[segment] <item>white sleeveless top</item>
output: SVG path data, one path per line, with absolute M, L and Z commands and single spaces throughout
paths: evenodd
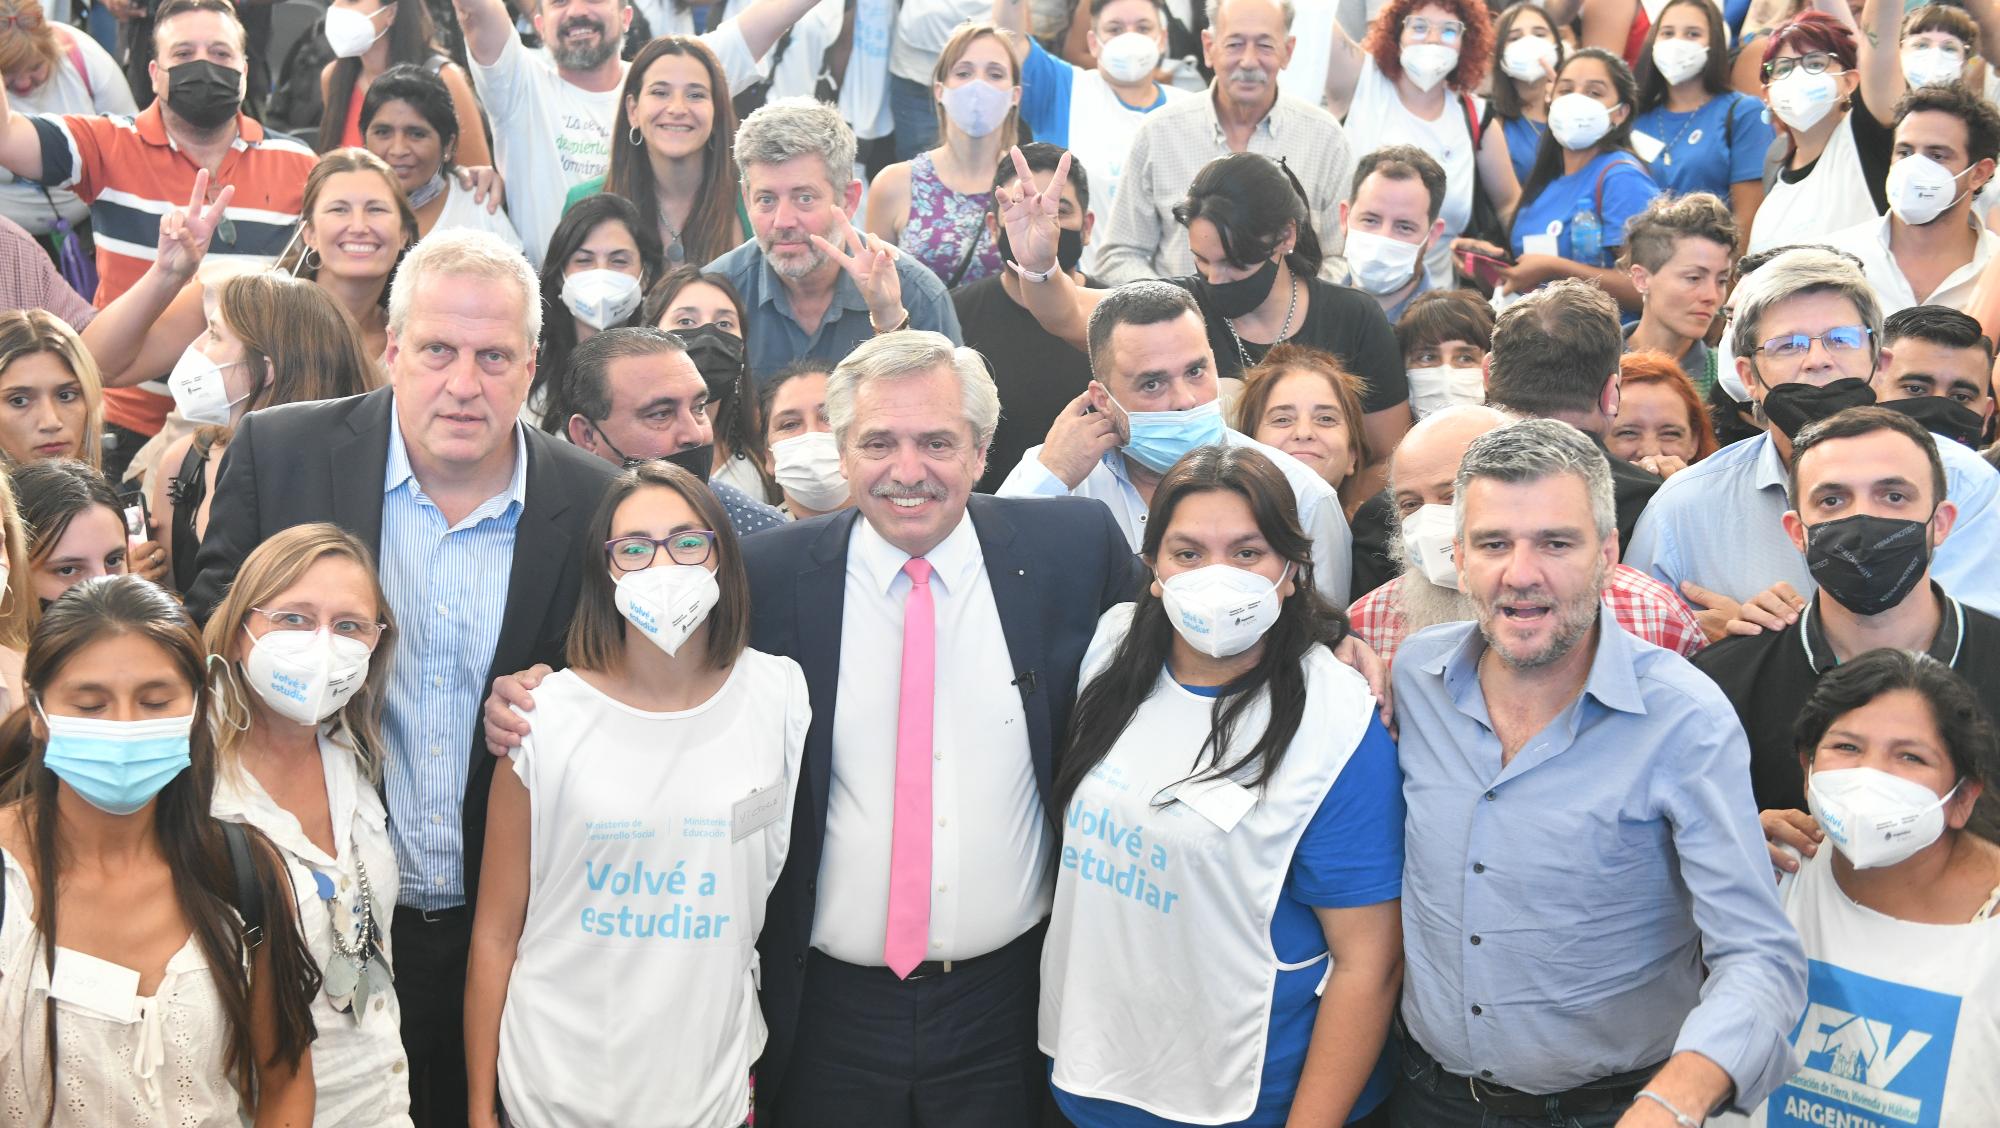
M 1746 255 L 1798 243 L 1824 243 L 1826 235 L 1878 217 L 1853 134 L 1853 114 L 1860 110 L 1851 110 L 1835 130 L 1808 176 L 1796 183 L 1787 183 L 1781 175 L 1770 187 L 1753 220 Z
M 330 857 L 307 837 L 296 816 L 280 807 L 248 771 L 219 770 L 210 810 L 216 820 L 251 825 L 269 838 L 286 861 L 296 895 L 301 934 L 323 975 L 334 955 L 332 943 L 333 910 L 346 925 L 345 938 L 351 943 L 359 930 L 357 864 L 366 871 L 384 955 L 390 952 L 390 923 L 400 883 L 381 798 L 363 776 L 353 750 L 323 729 L 318 743 L 338 856 Z M 400 1031 L 400 1010 L 393 990 L 374 994 L 360 1015 L 336 1010 L 324 986 L 312 999 L 311 1014 L 318 1033 L 312 1048 L 316 1128 L 409 1128 L 408 1066 Z
M 1299 729 L 1274 777 L 1255 791 L 1231 782 L 1182 784 L 1211 728 L 1212 699 L 1181 688 L 1166 670 L 1104 760 L 1093 769 L 1061 816 L 1063 839 L 1052 915 L 1043 952 L 1038 1045 L 1054 1062 L 1052 1082 L 1068 1093 L 1119 1102 L 1183 1124 L 1229 1124 L 1251 1115 L 1258 1099 L 1276 974 L 1330 959 L 1329 952 L 1299 964 L 1280 964 L 1272 948 L 1270 924 L 1299 840 L 1366 732 L 1375 706 L 1363 678 L 1318 646 L 1305 659 L 1306 707 Z M 1084 685 L 1105 666 L 1129 628 L 1132 603 L 1105 612 L 1083 664 Z M 1269 708 L 1261 699 L 1241 714 L 1227 759 L 1242 754 L 1266 728 Z M 1163 790 L 1177 800 L 1158 805 Z
M 53 1113 L 55 1128 L 238 1128 L 251 1123 L 227 1072 L 224 1040 L 216 1035 L 228 1022 L 200 945 L 192 936 L 169 960 L 155 995 L 117 1000 L 124 1013 L 115 1015 L 81 1002 L 58 999 L 56 1025 L 61 1090 Z M 6 887 L 5 919 L 0 924 L 0 1124 L 39 1125 L 48 1100 L 50 1073 L 43 1015 L 50 984 L 41 935 L 33 923 L 34 900 L 19 859 L 0 849 Z M 58 947 L 57 962 L 79 954 Z
M 1402 103 L 1395 84 L 1380 71 L 1372 56 L 1365 54 L 1344 126 L 1350 152 L 1359 156 L 1392 144 L 1413 144 L 1438 160 L 1446 175 L 1446 196 L 1440 215 L 1446 226 L 1442 235 L 1434 241 L 1425 259 L 1426 271 L 1432 287 L 1447 288 L 1452 285 L 1450 241 L 1464 230 L 1472 215 L 1476 155 L 1460 94 L 1446 87 L 1443 111 L 1436 120 L 1421 119 Z M 1484 101 L 1476 95 L 1471 97 L 1475 119 L 1483 115 Z M 1340 196 L 1347 199 L 1351 185 L 1340 185 Z M 1323 243 L 1332 233 L 1320 232 Z
M 501 1017 L 497 1087 L 515 1128 L 736 1128 L 748 1115 L 748 1072 L 764 1046 L 766 1031 L 756 996 L 756 941 L 770 893 L 787 855 L 796 783 L 811 713 L 803 674 L 793 660 L 745 649 L 719 691 L 694 709 L 669 713 L 637 711 L 589 686 L 574 670 L 552 674 L 535 692 L 534 730 L 514 752 L 512 766 L 530 794 L 529 899 Z
M 1975 920 L 1943 926 L 1897 920 L 1852 902 L 1836 884 L 1830 845 L 1782 880 L 1780 893 L 1787 915 L 1798 929 L 1809 964 L 1808 1005 L 1789 1033 L 1802 1068 L 1747 1117 L 1733 1113 L 1710 1120 L 1719 1128 L 1820 1128 L 1827 1125 L 1905 1125 L 1926 1128 L 1992 1128 L 2000 1115 L 2000 925 L 1992 900 Z

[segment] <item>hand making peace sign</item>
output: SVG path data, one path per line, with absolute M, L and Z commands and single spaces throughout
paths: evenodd
M 908 317 L 901 302 L 901 282 L 894 262 L 901 254 L 896 247 L 871 234 L 857 231 L 844 212 L 836 208 L 835 241 L 830 241 L 816 234 L 810 236 L 813 245 L 840 265 L 859 289 L 868 307 L 871 323 L 878 333 L 898 328 Z
M 1033 172 L 1017 146 L 1009 150 L 1017 176 L 1013 186 L 996 188 L 1003 223 L 1019 270 L 1041 275 L 1057 267 L 1059 235 L 1057 216 L 1070 168 L 1071 156 L 1065 151 L 1057 165 L 1047 190 L 1036 190 Z
M 205 256 L 216 230 L 224 220 L 227 207 L 235 194 L 234 184 L 223 187 L 212 204 L 205 203 L 209 182 L 209 173 L 203 169 L 197 173 L 187 206 L 169 213 L 160 221 L 156 262 L 164 274 L 182 283 L 190 279 Z

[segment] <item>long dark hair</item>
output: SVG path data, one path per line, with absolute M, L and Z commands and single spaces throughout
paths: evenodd
M 1909 689 L 1923 698 L 1958 778 L 1976 779 L 1990 788 L 2000 779 L 2000 741 L 1992 718 L 1971 686 L 1954 670 L 1926 654 L 1881 647 L 1842 663 L 1819 680 L 1798 716 L 1794 731 L 1794 748 L 1809 761 L 1830 727 L 1840 718 L 1889 693 Z
M 710 135 L 704 146 L 702 176 L 692 208 L 679 234 L 687 263 L 707 263 L 743 241 L 737 212 L 738 172 L 732 152 L 737 123 L 726 76 L 714 54 L 699 38 L 665 35 L 648 43 L 629 67 L 613 124 L 611 157 L 603 191 L 629 199 L 637 209 L 641 222 L 658 233 L 661 221 L 654 174 L 643 136 L 634 144 L 627 103 L 637 101 L 645 85 L 645 75 L 655 61 L 668 55 L 692 58 L 704 68 L 709 83 L 713 117 Z
M 122 507 L 117 495 L 101 472 L 82 461 L 71 459 L 47 459 L 15 467 L 10 474 L 27 536 L 26 550 L 30 561 L 40 561 L 59 543 L 76 517 L 96 506 L 108 510 L 123 524 Z
M 1663 19 L 1667 11 L 1679 7 L 1697 7 L 1705 17 L 1709 58 L 1701 74 L 1704 90 L 1711 95 L 1723 94 L 1731 89 L 1730 77 L 1731 65 L 1728 30 L 1721 12 L 1713 0 L 1671 0 L 1661 8 L 1659 18 Z M 1656 19 L 1644 42 L 1634 69 L 1638 92 L 1634 113 L 1647 111 L 1664 104 L 1670 87 L 1653 63 L 1652 52 L 1659 35 L 1660 19 Z
M 1550 29 L 1557 60 L 1555 69 L 1559 70 L 1567 51 L 1555 24 L 1539 6 L 1526 0 L 1518 0 L 1501 12 L 1495 26 L 1495 58 L 1503 57 L 1514 24 L 1527 14 L 1538 18 Z M 1522 100 L 1511 76 L 1496 68 L 1488 95 L 1493 115 L 1506 122 L 1524 117 Z
M 1555 83 L 1565 71 L 1580 60 L 1596 60 L 1606 68 L 1621 104 L 1627 108 L 1627 118 L 1616 124 L 1595 145 L 1600 152 L 1622 151 L 1632 154 L 1631 136 L 1637 111 L 1637 85 L 1631 70 L 1622 59 L 1600 48 L 1588 47 L 1573 52 L 1559 64 L 1551 82 L 1550 92 L 1553 96 Z M 1552 182 L 1564 175 L 1563 147 L 1551 130 L 1543 133 L 1532 169 L 1520 195 L 1521 207 L 1517 208 L 1516 217 Z
M 1244 153 L 1222 157 L 1208 163 L 1197 173 L 1184 200 L 1173 208 L 1174 217 L 1185 229 L 1196 219 L 1206 219 L 1214 226 L 1227 258 L 1239 267 L 1257 267 L 1268 260 L 1285 237 L 1287 226 L 1296 225 L 1295 248 L 1285 256 L 1285 264 L 1296 275 L 1307 280 L 1317 275 L 1324 259 L 1305 191 L 1288 167 L 1259 154 Z
M 437 38 L 436 28 L 425 2 L 397 0 L 395 13 L 385 34 L 389 44 L 388 65 L 420 64 L 445 53 Z M 314 147 L 322 154 L 341 147 L 348 106 L 362 67 L 361 57 L 335 58 L 328 82 L 322 119 Z
M 1236 492 L 1249 504 L 1260 532 L 1275 553 L 1289 563 L 1295 590 L 1284 602 L 1276 622 L 1266 634 L 1256 666 L 1216 697 L 1210 733 L 1188 770 L 1190 777 L 1234 777 L 1255 765 L 1255 776 L 1246 786 L 1262 786 L 1275 774 L 1302 720 L 1306 702 L 1305 657 L 1315 645 L 1336 645 L 1349 631 L 1345 613 L 1325 601 L 1313 588 L 1312 545 L 1298 523 L 1294 490 L 1269 458 L 1252 448 L 1215 445 L 1195 449 L 1172 467 L 1156 488 L 1148 514 L 1142 555 L 1156 566 L 1162 542 L 1179 503 L 1191 495 L 1216 491 Z M 1066 806 L 1085 777 L 1105 758 L 1151 692 L 1171 651 L 1173 631 L 1160 598 L 1141 588 L 1127 633 L 1104 668 L 1079 693 L 1055 782 L 1054 818 Z M 1225 760 L 1237 723 L 1261 694 L 1269 699 L 1269 723 L 1249 750 L 1232 760 Z
M 440 76 L 417 64 L 398 64 L 389 68 L 372 83 L 364 96 L 360 118 L 363 147 L 367 147 L 367 133 L 374 119 L 383 107 L 394 100 L 404 102 L 418 113 L 438 136 L 440 144 L 440 173 L 449 176 L 455 167 L 454 156 L 460 134 L 455 105 L 447 87 Z
M 258 893 L 264 905 L 264 950 L 277 1012 L 272 1059 L 258 1063 L 252 1041 L 252 985 L 238 911 L 234 873 L 220 823 L 209 814 L 215 775 L 214 743 L 206 723 L 209 705 L 201 641 L 184 609 L 162 589 L 136 576 L 105 576 L 83 582 L 55 601 L 44 613 L 26 653 L 23 678 L 26 695 L 35 700 L 78 652 L 99 641 L 124 635 L 145 637 L 162 649 L 194 696 L 195 723 L 190 734 L 191 765 L 161 789 L 155 801 L 156 841 L 172 875 L 176 899 L 207 962 L 225 1017 L 226 1068 L 246 1101 L 251 1100 L 258 1067 L 297 1065 L 316 1034 L 309 1007 L 320 986 L 319 970 L 300 936 L 291 881 L 275 850 L 261 834 L 247 827 Z M 66 852 L 58 804 L 59 780 L 43 761 L 46 740 L 35 732 L 32 709 L 22 707 L 0 725 L 0 800 L 32 830 L 44 961 L 54 969 L 62 862 Z M 53 1123 L 58 1053 L 57 1007 L 52 996 L 44 1009 L 51 1099 L 43 1122 Z
M 664 252 L 657 226 L 642 222 L 636 205 L 621 196 L 603 193 L 584 198 L 568 209 L 552 234 L 540 277 L 540 290 L 544 311 L 542 338 L 529 397 L 530 404 L 554 396 L 578 339 L 574 319 L 562 299 L 567 262 L 597 226 L 608 221 L 620 222 L 632 235 L 641 260 L 641 290 L 651 287 L 663 268 Z M 558 412 L 553 398 L 546 401 L 549 406 L 539 424 L 549 434 L 558 433 L 567 422 L 567 415 Z M 644 301 L 622 325 L 640 325 Z

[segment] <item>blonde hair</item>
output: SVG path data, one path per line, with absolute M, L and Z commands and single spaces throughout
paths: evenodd
M 51 68 L 51 78 L 63 51 L 53 26 L 46 20 L 40 0 L 0 0 L 0 20 L 13 20 L 13 26 L 0 32 L 0 72 L 11 75 L 36 65 L 45 65 Z
M 1011 75 L 1014 88 L 1018 90 L 1022 85 L 1021 66 L 1012 49 L 1009 33 L 990 22 L 969 22 L 959 26 L 941 50 L 933 71 L 933 85 L 943 87 L 951 70 L 978 39 L 990 37 L 1000 44 Z M 1018 137 L 1019 108 L 1018 102 L 1010 107 L 1000 128 L 1002 154 L 1015 145 Z M 934 97 L 934 111 L 937 117 L 939 144 L 943 142 L 949 122 L 941 101 Z
M 265 540 L 249 555 L 203 631 L 203 642 L 209 658 L 215 712 L 212 719 L 219 770 L 239 771 L 241 750 L 248 730 L 247 719 L 239 725 L 230 715 L 232 692 L 242 698 L 246 717 L 249 709 L 248 686 L 230 652 L 238 643 L 250 612 L 295 585 L 316 562 L 329 557 L 351 560 L 367 574 L 380 621 L 387 624 L 372 654 L 362 687 L 327 722 L 335 726 L 335 734 L 352 748 L 367 779 L 378 780 L 385 750 L 379 730 L 395 630 L 393 614 L 379 581 L 371 553 L 361 541 L 331 523 L 317 522 L 292 526 Z
M 102 468 L 103 393 L 99 369 L 80 337 L 68 324 L 43 309 L 0 311 L 0 374 L 22 357 L 45 353 L 58 356 L 77 380 L 85 398 L 86 421 L 79 451 L 74 456 L 96 469 Z
M 0 470 L 0 530 L 4 530 L 4 558 L 8 573 L 4 591 L 0 591 L 0 646 L 24 652 L 39 621 L 39 602 L 33 591 L 27 529 L 20 516 L 9 474 Z

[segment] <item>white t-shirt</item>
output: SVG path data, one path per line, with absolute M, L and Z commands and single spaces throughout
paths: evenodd
M 446 202 L 433 226 L 433 231 L 464 229 L 484 231 L 494 234 L 510 245 L 518 249 L 522 247 L 522 242 L 509 219 L 505 209 L 495 212 L 489 211 L 485 205 L 476 201 L 474 193 L 460 184 L 455 177 L 447 177 Z
M 756 942 L 767 900 L 787 854 L 796 786 L 811 711 L 803 674 L 792 660 L 745 649 L 723 685 L 705 704 L 677 713 L 635 711 L 591 687 L 573 670 L 551 675 L 535 692 L 534 731 L 512 755 L 513 769 L 531 794 L 529 899 L 501 1019 L 498 1072 L 500 1094 L 514 1126 L 529 1128 L 736 1128 L 749 1110 L 748 1072 L 764 1046 L 766 1031 L 756 999 Z
M 109 114 L 136 115 L 137 108 L 122 71 L 107 51 L 83 32 L 67 27 L 54 28 L 59 48 L 56 62 L 50 69 L 49 80 L 25 95 L 8 92 L 13 109 L 21 114 Z M 74 225 L 89 217 L 89 206 L 68 189 L 50 188 L 45 196 L 42 187 L 19 181 L 12 173 L 0 168 L 0 213 L 37 236 L 53 231 L 57 213 Z M 85 70 L 79 73 L 67 45 L 74 44 Z
M 1835 1125 L 1940 1128 L 1992 1128 L 2000 1114 L 2000 920 L 1990 900 L 1982 917 L 1957 925 L 1918 924 L 1891 918 L 1852 902 L 1837 886 L 1830 845 L 1781 881 L 1780 894 L 1788 917 L 1798 929 L 1809 964 L 1807 1007 L 1789 1034 L 1803 1068 L 1747 1117 L 1732 1112 L 1712 1119 L 1717 1128 L 1824 1128 Z
M 491 67 L 472 63 L 473 83 L 493 122 L 496 162 L 506 184 L 509 212 L 529 260 L 539 268 L 572 187 L 608 173 L 620 89 L 588 92 L 562 79 L 547 50 L 529 50 L 511 34 Z M 735 20 L 700 38 L 717 54 L 733 94 L 760 79 L 758 68 Z
M 1838 125 L 1807 177 L 1796 183 L 1788 183 L 1781 177 L 1771 185 L 1753 220 L 1746 255 L 1792 244 L 1824 242 L 1826 236 L 1877 217 L 1878 213 L 1866 183 L 1865 172 L 1853 134 L 1853 112 Z
M 989 19 L 992 8 L 990 0 L 903 0 L 897 17 L 889 59 L 889 70 L 892 75 L 929 86 L 939 54 L 959 25 L 969 20 Z

